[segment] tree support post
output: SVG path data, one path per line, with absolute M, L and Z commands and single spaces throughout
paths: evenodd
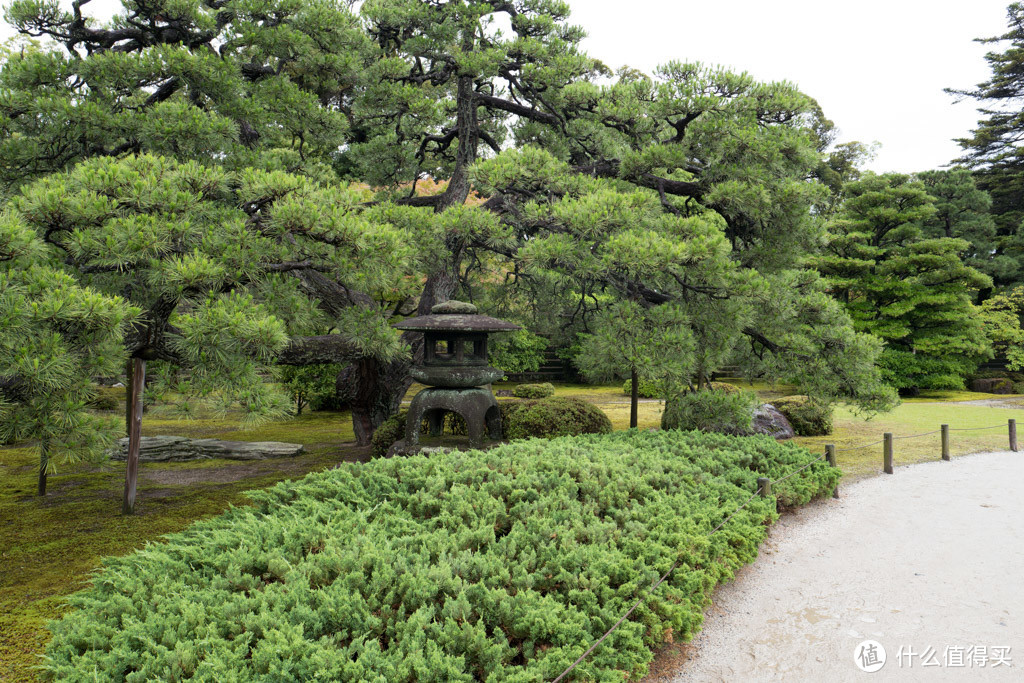
M 37 494 L 45 497 L 47 484 L 47 476 L 49 449 L 49 439 L 44 438 L 40 444 L 40 457 Z
M 141 425 L 143 406 L 143 391 L 145 380 L 145 360 L 138 358 L 133 358 L 130 363 L 131 371 L 129 379 L 130 398 L 128 412 L 129 416 L 128 427 L 128 450 L 126 462 L 126 477 L 122 512 L 126 515 L 133 514 L 136 495 L 138 464 L 141 440 Z
M 883 458 L 884 472 L 888 474 L 894 474 L 893 463 L 893 433 L 884 433 L 883 438 Z
M 637 428 L 638 424 L 638 411 L 639 389 L 639 382 L 638 373 L 636 369 L 631 370 L 631 396 L 630 419 L 630 429 Z
M 831 467 L 837 467 L 836 460 L 836 449 L 834 444 L 826 444 L 826 460 Z M 838 483 L 833 492 L 833 498 L 839 498 Z
M 1008 423 L 1009 439 L 1009 447 L 1011 451 L 1016 452 L 1018 451 L 1017 439 L 1016 420 L 1014 419 L 1009 419 Z
M 949 433 L 949 424 L 941 424 L 941 456 L 943 460 L 948 461 L 950 460 Z

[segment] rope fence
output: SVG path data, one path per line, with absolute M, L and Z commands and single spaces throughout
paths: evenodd
M 1016 427 L 1016 420 L 1010 418 L 1007 423 L 987 427 L 951 428 L 944 423 L 939 429 L 919 434 L 900 436 L 895 436 L 891 433 L 885 433 L 882 440 L 836 450 L 835 444 L 827 444 L 825 452 L 821 455 L 775 481 L 765 477 L 758 477 L 756 491 L 707 534 L 709 538 L 723 527 L 758 496 L 767 497 L 771 495 L 772 485 L 781 483 L 824 459 L 833 467 L 836 467 L 836 453 L 860 450 L 881 444 L 883 448 L 883 471 L 888 474 L 893 474 L 893 443 L 897 440 L 914 439 L 941 433 L 941 459 L 950 461 L 949 436 L 950 431 L 976 431 L 1007 428 L 1009 451 L 1018 451 Z M 634 610 L 664 582 L 679 565 L 680 561 L 678 558 L 659 579 L 642 595 L 633 604 L 616 622 L 575 661 L 551 682 L 559 683 L 591 654 L 598 647 L 632 614 Z M 833 493 L 833 498 L 838 498 L 838 485 Z

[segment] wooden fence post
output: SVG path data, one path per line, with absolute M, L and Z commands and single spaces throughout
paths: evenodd
M 893 474 L 893 433 L 884 433 L 883 438 L 884 447 L 883 448 L 883 458 L 884 472 L 888 474 Z
M 941 424 L 941 456 L 943 460 L 950 461 L 949 435 L 949 424 Z
M 1017 439 L 1016 420 L 1011 418 L 1008 422 L 1009 434 L 1009 447 L 1011 451 L 1015 452 L 1018 450 Z
M 771 495 L 771 482 L 769 478 L 763 477 L 759 477 L 757 480 L 757 484 L 762 498 L 765 498 Z
M 826 457 L 828 464 L 832 467 L 837 467 L 836 460 L 836 449 L 834 444 L 826 444 Z M 833 498 L 839 498 L 838 487 L 838 483 L 833 492 Z

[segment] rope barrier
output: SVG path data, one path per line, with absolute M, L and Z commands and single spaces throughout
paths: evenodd
M 935 430 L 928 432 L 914 435 L 900 436 L 894 436 L 892 440 L 899 440 L 917 438 L 932 435 L 940 432 L 942 430 Z
M 964 428 L 950 428 L 949 432 L 950 431 L 969 431 L 984 430 L 1002 428 L 1006 428 L 1007 424 L 1001 424 L 988 427 Z
M 626 613 L 594 643 L 574 662 L 557 677 L 551 683 L 558 683 L 581 663 L 630 616 L 637 607 L 664 582 L 681 561 L 677 559 L 652 587 L 632 605 Z M 721 529 L 737 514 L 748 506 L 750 502 L 762 492 L 763 487 L 758 486 L 757 490 L 708 534 L 708 538 Z M 792 472 L 777 480 L 770 483 L 770 485 L 780 483 L 804 470 L 827 456 L 823 454 Z
M 859 446 L 849 447 L 841 449 L 836 449 L 836 453 L 849 451 L 862 449 L 881 444 L 885 441 L 881 440 L 879 441 L 873 442 Z

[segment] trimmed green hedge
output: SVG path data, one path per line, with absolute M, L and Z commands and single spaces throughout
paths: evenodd
M 515 386 L 512 390 L 512 395 L 519 398 L 532 399 L 541 399 L 553 396 L 555 392 L 555 387 L 550 383 L 538 383 L 534 384 L 522 384 Z
M 711 434 L 631 431 L 607 435 L 518 442 L 489 450 L 387 459 L 343 466 L 250 494 L 256 505 L 236 508 L 125 557 L 108 559 L 90 587 L 70 598 L 72 612 L 50 626 L 53 634 L 43 666 L 48 679 L 282 681 L 547 681 L 559 674 L 617 619 L 678 558 L 682 564 L 572 676 L 573 680 L 617 681 L 644 674 L 654 648 L 668 636 L 687 640 L 697 632 L 714 587 L 753 559 L 776 513 L 774 500 L 756 498 L 713 537 L 707 533 L 751 495 L 759 475 L 776 479 L 813 458 L 806 450 L 764 437 L 740 439 Z M 787 505 L 830 493 L 840 474 L 821 461 L 772 489 Z
M 613 429 L 611 421 L 603 411 L 592 403 L 578 398 L 562 397 L 555 397 L 538 400 L 501 402 L 503 435 L 507 439 L 521 439 L 533 437 L 549 438 L 587 434 L 604 434 L 611 433 Z
M 638 395 L 642 398 L 660 398 L 662 394 L 657 382 L 642 379 L 638 381 Z M 623 385 L 623 393 L 628 396 L 631 396 L 632 379 L 626 379 Z

